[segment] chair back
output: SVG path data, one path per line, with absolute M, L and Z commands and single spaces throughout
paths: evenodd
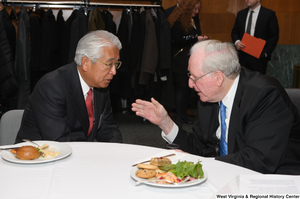
M 0 146 L 14 144 L 18 132 L 20 128 L 21 123 L 24 110 L 12 110 L 5 112 L 1 118 L 0 123 Z
M 298 114 L 300 114 L 300 89 L 296 88 L 287 88 L 285 89 L 290 98 L 293 103 L 297 108 L 298 110 Z

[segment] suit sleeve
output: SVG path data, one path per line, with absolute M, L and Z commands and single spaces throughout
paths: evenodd
M 267 54 L 269 59 L 270 59 L 270 57 L 277 44 L 279 37 L 279 27 L 277 18 L 275 12 L 271 11 L 269 15 L 269 17 L 267 25 L 268 33 L 269 33 L 268 36 L 265 47 L 264 48 L 262 53 L 263 57 L 265 53 Z
M 198 103 L 198 115 L 199 119 L 194 123 L 193 128 L 193 132 L 187 132 L 180 128 L 177 136 L 174 141 L 174 143 L 179 144 L 180 148 L 184 151 L 197 155 L 208 157 L 215 157 L 218 155 L 219 145 L 219 139 L 214 135 L 219 125 L 218 117 L 217 117 L 219 110 L 219 105 L 216 103 L 204 103 L 199 100 Z
M 241 13 L 239 12 L 238 12 L 235 22 L 234 26 L 231 33 L 232 43 L 233 41 L 234 45 L 237 40 L 241 40 L 243 38 L 240 38 L 240 31 L 242 30 L 239 30 L 243 27 L 240 27 L 240 23 L 239 21 L 241 17 Z
M 292 112 L 288 107 L 285 101 L 277 89 L 270 86 L 265 88 L 254 90 L 248 89 L 248 93 L 245 92 L 241 101 L 240 110 L 241 113 L 239 121 L 239 129 L 235 134 L 235 151 L 225 156 L 216 157 L 216 159 L 251 169 L 263 173 L 275 173 L 280 164 L 283 160 L 285 156 L 288 144 L 290 131 L 293 125 L 294 117 Z M 229 141 L 228 145 L 231 145 L 229 136 Z

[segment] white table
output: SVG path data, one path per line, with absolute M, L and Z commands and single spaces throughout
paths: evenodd
M 72 147 L 72 155 L 64 159 L 58 161 L 40 164 L 33 164 L 27 165 L 8 162 L 2 159 L 0 161 L 0 198 L 7 199 L 17 198 L 44 199 L 67 199 L 114 198 L 118 199 L 125 198 L 135 199 L 148 198 L 209 198 L 229 183 L 233 185 L 233 189 L 239 189 L 234 181 L 239 174 L 258 174 L 258 173 L 241 167 L 215 160 L 212 158 L 206 158 L 189 154 L 176 152 L 178 154 L 172 158 L 174 164 L 177 155 L 182 160 L 184 160 L 196 162 L 201 159 L 203 167 L 208 174 L 208 178 L 204 183 L 194 186 L 182 188 L 166 188 L 143 185 L 135 186 L 135 182 L 130 176 L 131 165 L 147 158 L 154 157 L 158 155 L 173 153 L 173 151 L 157 148 L 137 145 L 93 142 L 92 143 L 82 142 L 70 142 L 66 143 Z

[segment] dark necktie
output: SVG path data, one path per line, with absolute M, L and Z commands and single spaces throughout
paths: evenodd
M 246 33 L 250 34 L 251 27 L 252 21 L 252 16 L 254 11 L 251 11 L 250 14 L 248 21 L 247 30 L 246 28 Z
M 221 100 L 220 104 L 220 108 L 221 124 L 221 131 L 220 148 L 220 156 L 227 155 L 228 155 L 228 147 L 226 141 L 226 121 L 225 123 L 226 115 L 226 107 L 222 102 Z
M 93 91 L 94 90 L 90 89 L 87 94 L 86 100 L 86 104 L 89 120 L 89 124 L 88 137 L 92 131 L 93 127 L 94 118 L 93 103 Z

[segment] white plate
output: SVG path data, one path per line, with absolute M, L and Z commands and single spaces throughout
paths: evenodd
M 15 157 L 15 154 L 14 154 L 8 150 L 2 150 L 1 153 L 3 159 L 7 161 L 15 163 L 28 164 L 34 164 L 50 162 L 55 161 L 68 157 L 72 152 L 72 148 L 68 145 L 63 143 L 52 141 L 33 141 L 36 143 L 40 145 L 47 144 L 52 148 L 55 148 L 55 151 L 61 152 L 59 155 L 53 158 L 45 158 L 41 157 L 37 159 L 31 160 L 21 160 Z M 17 147 L 19 147 L 27 145 L 36 146 L 28 142 L 23 142 L 15 145 Z
M 206 171 L 203 168 L 204 174 L 204 178 L 192 180 L 193 181 L 189 181 L 182 184 L 160 184 L 153 182 L 145 182 L 143 183 L 149 185 L 153 186 L 162 187 L 174 188 L 185 187 L 192 186 L 205 182 L 208 176 L 207 175 Z M 146 180 L 147 179 L 137 177 L 135 174 L 138 169 L 136 168 L 138 167 L 133 167 L 130 172 L 131 177 L 135 180 L 138 181 L 142 180 Z

